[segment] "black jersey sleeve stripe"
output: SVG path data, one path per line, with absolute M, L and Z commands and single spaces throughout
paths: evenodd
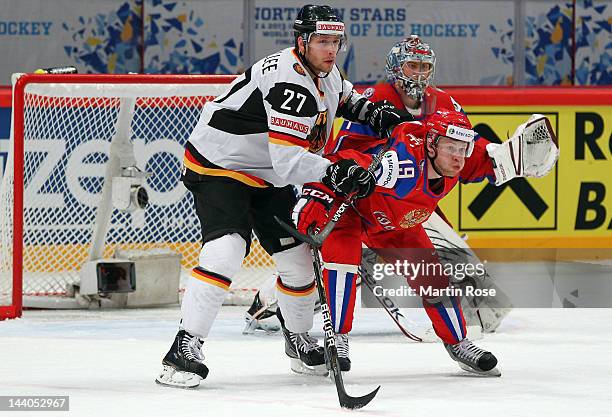
M 250 82 L 251 78 L 251 67 L 245 71 L 244 75 L 244 79 L 235 84 L 231 89 L 224 97 L 218 98 L 214 102 L 221 103 L 239 90 L 245 86 Z
M 256 87 L 253 91 L 241 106 L 238 111 L 245 114 L 249 114 L 250 117 L 254 119 L 267 120 L 267 116 L 265 108 L 263 102 L 263 97 L 260 89 Z
M 262 133 L 266 133 L 268 130 L 267 118 L 261 118 L 254 119 L 253 116 L 242 112 L 226 109 L 219 109 L 214 112 L 208 124 L 214 128 L 227 133 L 238 135 L 245 135 Z

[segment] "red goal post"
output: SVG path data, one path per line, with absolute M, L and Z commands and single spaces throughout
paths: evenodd
M 0 192 L 0 318 L 20 317 L 22 305 L 37 307 L 74 307 L 79 305 L 69 299 L 75 294 L 71 289 L 79 284 L 78 271 L 91 253 L 97 212 L 105 203 L 101 202 L 105 165 L 109 161 L 111 139 L 118 134 L 119 118 L 129 114 L 127 136 L 138 168 L 154 174 L 143 180 L 151 198 L 148 208 L 128 213 L 115 209 L 109 212 L 110 224 L 104 240 L 103 255 L 110 258 L 116 250 L 153 250 L 166 247 L 182 255 L 183 277 L 196 265 L 200 249 L 200 231 L 191 196 L 179 181 L 183 146 L 198 120 L 203 105 L 224 91 L 235 76 L 207 75 L 164 75 L 20 74 L 14 76 L 12 129 L 9 154 Z M 245 259 L 243 270 L 233 283 L 231 300 L 235 303 L 247 302 L 259 284 L 274 272 L 274 262 L 254 239 L 250 256 Z

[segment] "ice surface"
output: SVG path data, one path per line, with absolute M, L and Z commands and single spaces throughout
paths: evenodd
M 298 375 L 291 372 L 280 335 L 242 336 L 244 307 L 223 307 L 205 345 L 209 376 L 196 391 L 162 387 L 153 383 L 161 361 L 175 334 L 180 311 L 176 308 L 100 311 L 25 311 L 22 319 L 0 322 L 0 395 L 70 395 L 70 413 L 55 412 L 50 415 L 118 417 L 131 416 L 197 417 L 214 416 L 285 417 L 358 416 L 555 416 L 610 416 L 612 381 L 612 309 L 516 309 L 508 316 L 496 334 L 488 335 L 477 344 L 494 352 L 500 360 L 501 378 L 485 378 L 468 374 L 451 361 L 441 344 L 411 342 L 398 332 L 382 310 L 357 309 L 351 347 L 352 370 L 344 376 L 347 390 L 351 395 L 362 395 L 382 384 L 379 395 L 365 408 L 356 412 L 339 409 L 334 384 L 329 378 Z M 1 416 L 44 415 L 48 413 L 2 412 Z M 318 316 L 314 328 L 322 328 Z

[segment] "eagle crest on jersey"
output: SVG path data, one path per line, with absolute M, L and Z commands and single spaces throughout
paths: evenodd
M 411 228 L 425 221 L 429 217 L 430 213 L 428 210 L 422 208 L 418 208 L 412 210 L 405 214 L 403 218 L 400 223 L 401 228 Z
M 309 151 L 316 153 L 320 151 L 324 146 L 326 142 L 327 134 L 327 110 L 319 112 L 315 124 L 312 128 L 310 133 L 308 134 L 307 139 L 310 145 L 309 147 Z

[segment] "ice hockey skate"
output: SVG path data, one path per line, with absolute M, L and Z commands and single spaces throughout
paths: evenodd
M 297 373 L 324 376 L 328 376 L 328 371 L 326 367 L 324 348 L 318 344 L 317 339 L 309 335 L 308 332 L 302 333 L 295 333 L 288 330 L 285 325 L 279 308 L 276 313 L 281 325 L 285 341 L 285 352 L 291 360 L 291 370 Z
M 346 372 L 351 369 L 351 362 L 349 356 L 349 349 L 348 334 L 335 334 L 335 340 L 338 356 L 338 362 L 341 371 Z
M 463 370 L 474 373 L 487 376 L 501 376 L 501 372 L 497 368 L 497 359 L 493 354 L 478 347 L 472 343 L 469 339 L 465 338 L 460 342 L 453 345 L 444 343 L 444 345 L 451 358 L 456 361 Z
M 204 356 L 202 352 L 202 345 L 203 341 L 197 337 L 190 334 L 184 330 L 179 330 L 171 347 L 162 362 L 163 367 L 156 379 L 157 384 L 179 388 L 195 388 L 199 385 L 201 380 L 206 378 L 209 370 L 204 363 Z

